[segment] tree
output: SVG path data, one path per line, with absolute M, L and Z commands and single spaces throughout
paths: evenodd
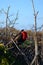
M 6 24 L 5 31 L 6 42 L 7 44 L 7 37 L 11 35 L 10 32 L 10 28 L 14 28 L 14 25 L 18 23 L 15 22 L 18 20 L 18 11 L 15 17 L 12 15 L 13 14 L 9 15 L 10 7 L 10 5 L 7 10 L 6 12 L 3 8 L 0 12 L 3 14 L 4 12 L 5 16 L 6 19 L 5 20 Z M 13 19 L 9 19 L 12 17 L 13 16 Z
M 37 39 L 36 32 L 37 34 L 37 24 L 36 20 L 37 20 L 38 11 L 37 10 L 37 14 L 34 7 L 34 3 L 33 0 L 32 0 L 32 4 L 34 13 L 34 24 L 35 28 L 34 32 L 34 36 L 35 48 L 35 56 L 31 64 L 29 65 L 33 65 L 33 64 L 35 60 L 35 65 L 38 65 L 38 60 L 37 55 L 38 57 L 38 50 Z

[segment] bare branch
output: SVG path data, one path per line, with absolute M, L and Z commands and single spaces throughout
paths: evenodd
M 35 16 L 35 9 L 33 0 L 32 1 L 32 3 L 34 14 Z
M 38 54 L 38 50 L 37 39 L 36 33 L 37 31 L 37 21 L 36 23 L 38 12 L 36 13 L 35 11 L 34 4 L 33 0 L 32 0 L 32 4 L 34 13 L 34 22 L 35 28 L 34 32 L 35 30 L 34 36 L 35 48 L 35 57 L 33 58 L 37 57 L 35 58 L 37 59 L 33 59 L 32 63 L 30 64 L 32 65 L 34 62 L 34 60 L 35 60 L 35 64 L 36 65 L 38 65 L 38 61 L 37 63 L 38 59 L 37 58 Z

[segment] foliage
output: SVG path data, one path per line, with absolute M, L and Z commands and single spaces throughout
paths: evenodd
M 9 65 L 13 62 L 15 62 L 15 58 L 12 56 L 12 52 L 8 50 L 6 52 L 6 47 L 4 47 L 4 46 L 1 42 L 0 47 L 0 65 Z
M 18 56 L 16 59 L 14 55 L 12 52 L 12 50 L 7 50 L 7 47 L 4 46 L 2 42 L 0 45 L 0 54 L 1 52 L 0 57 L 0 65 L 14 65 L 13 63 L 15 63 L 15 65 L 17 65 L 17 64 L 20 65 L 21 65 L 25 62 L 24 57 L 22 59 L 22 56 Z M 23 44 L 26 43 L 24 44 L 28 43 L 28 41 L 25 41 L 22 45 L 22 47 L 26 46 Z M 22 60 L 23 60 L 23 61 L 22 62 Z
M 33 44 L 33 42 L 29 40 L 26 40 L 23 44 L 22 42 L 22 47 L 27 47 L 29 45 Z

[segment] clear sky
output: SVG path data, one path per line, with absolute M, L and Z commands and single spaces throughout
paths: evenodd
M 17 22 L 17 23 L 19 23 L 14 26 L 18 29 L 31 29 L 33 24 L 34 24 L 34 20 L 33 11 L 32 4 L 31 0 L 0 0 L 0 11 L 3 7 L 6 11 L 8 7 L 10 4 L 10 13 L 15 15 L 17 12 L 18 10 L 19 12 L 18 18 Z M 34 2 L 36 12 L 39 11 L 37 18 L 37 25 L 38 27 L 42 25 L 43 23 L 43 0 L 33 0 Z M 0 15 L 0 17 L 1 17 L 1 16 Z

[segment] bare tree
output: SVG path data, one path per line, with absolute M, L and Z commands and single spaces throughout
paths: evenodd
M 34 61 L 35 63 L 35 65 L 38 65 L 38 57 L 37 59 L 38 54 L 38 50 L 37 39 L 36 32 L 37 34 L 37 21 L 36 23 L 37 19 L 38 12 L 35 11 L 34 4 L 33 0 L 32 0 L 32 4 L 34 13 L 34 24 L 35 28 L 34 32 L 34 36 L 35 48 L 35 56 L 31 64 L 29 65 L 33 65 Z
M 7 35 L 8 37 L 10 34 L 10 25 L 13 29 L 14 28 L 14 24 L 15 26 L 17 19 L 18 21 L 18 11 L 17 13 L 15 19 L 13 15 L 10 15 L 9 16 L 10 7 L 10 5 L 7 10 L 6 12 L 3 8 L 2 10 L 2 14 L 4 12 L 6 19 L 5 20 L 6 24 L 5 33 L 6 39 L 7 41 Z M 13 16 L 13 19 L 11 21 L 10 17 L 12 17 Z M 9 29 L 9 30 L 8 31 L 8 29 Z M 7 43 L 7 42 L 6 41 L 6 43 Z M 9 34 L 9 35 L 8 35 L 8 34 Z

